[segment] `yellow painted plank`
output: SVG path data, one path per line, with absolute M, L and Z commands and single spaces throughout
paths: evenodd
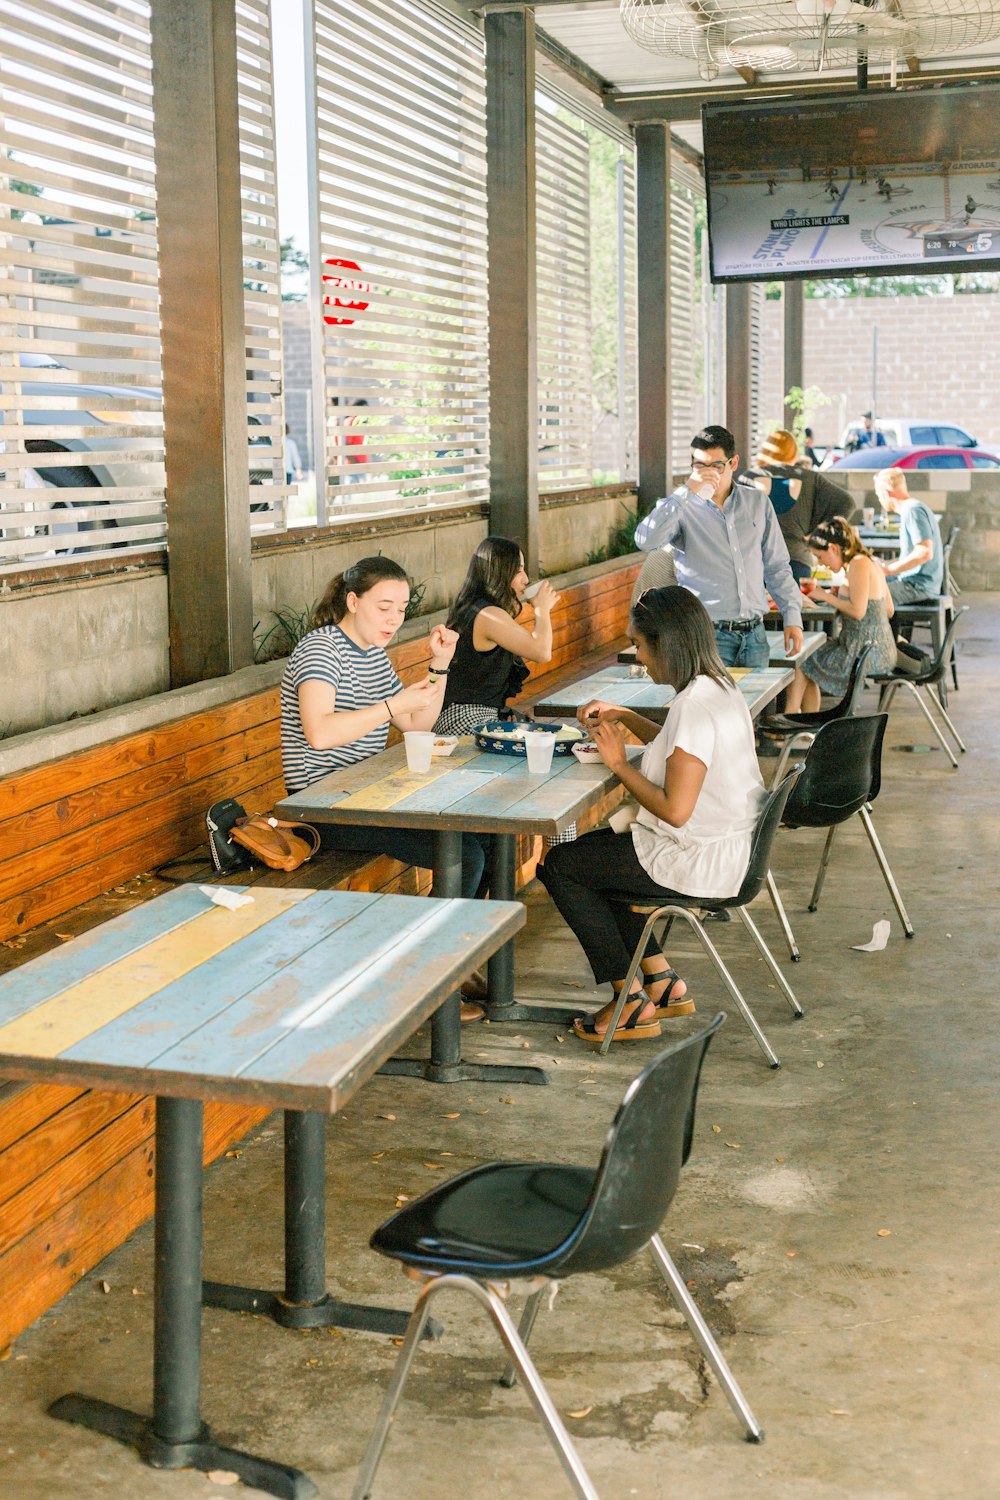
M 54 1058 L 58 1055 L 312 894 L 310 890 L 257 887 L 253 893 L 253 903 L 231 912 L 216 905 L 189 922 L 80 981 L 0 1029 L 0 1053 Z
M 727 666 L 726 670 L 732 678 L 734 682 L 738 682 L 751 673 L 754 669 L 743 667 L 737 667 Z
M 437 764 L 433 762 L 430 770 L 422 775 L 412 774 L 407 771 L 393 772 L 335 803 L 337 810 L 352 808 L 363 810 L 385 810 L 397 805 L 407 797 L 430 783 L 447 775 L 449 767 L 448 759 Z

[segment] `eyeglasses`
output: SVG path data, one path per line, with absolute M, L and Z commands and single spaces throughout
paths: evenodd
M 703 470 L 711 470 L 721 474 L 730 466 L 730 461 L 703 461 L 692 458 L 692 468 Z

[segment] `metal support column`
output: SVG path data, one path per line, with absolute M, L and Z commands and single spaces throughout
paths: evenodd
M 783 282 L 782 293 L 784 345 L 783 364 L 784 396 L 794 387 L 804 388 L 803 360 L 804 298 L 805 284 L 802 279 Z M 797 413 L 786 404 L 784 417 L 785 429 L 792 430 L 794 420 Z
M 169 613 L 171 686 L 176 687 L 222 675 L 253 663 L 250 555 L 250 508 L 235 0 L 157 0 L 151 11 L 166 467 L 166 491 L 169 532 Z
M 743 464 L 751 462 L 751 350 L 750 305 L 751 289 L 749 283 L 734 283 L 726 287 L 726 320 L 725 425 L 734 435 L 737 452 Z
M 485 15 L 487 102 L 487 159 L 490 375 L 490 533 L 515 538 L 522 546 L 529 575 L 537 575 L 539 549 L 536 273 L 535 29 L 533 12 L 525 5 Z
M 657 124 L 636 126 L 636 202 L 638 257 L 637 302 L 639 509 L 643 514 L 673 489 L 672 458 L 672 415 L 670 315 L 670 136 L 668 127 Z

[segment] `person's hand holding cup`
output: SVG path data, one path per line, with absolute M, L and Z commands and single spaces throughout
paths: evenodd
M 813 594 L 815 587 L 815 580 L 811 577 L 805 577 L 799 580 L 799 585 L 801 593 L 807 597 Z

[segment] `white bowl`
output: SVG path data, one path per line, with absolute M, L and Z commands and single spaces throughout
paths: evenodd
M 593 763 L 600 762 L 601 758 L 597 745 L 591 741 L 572 745 L 572 754 L 582 763 Z
M 458 742 L 458 736 L 442 736 L 436 735 L 433 742 L 432 751 L 433 757 L 446 757 L 452 754 Z

